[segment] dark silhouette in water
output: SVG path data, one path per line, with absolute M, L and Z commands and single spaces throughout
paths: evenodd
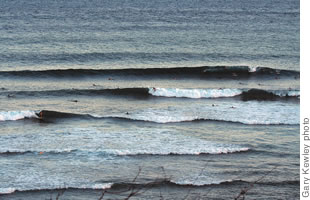
M 246 101 L 253 100 L 258 100 L 262 101 L 271 100 L 277 100 L 275 99 L 280 98 L 279 96 L 267 91 L 256 89 L 252 89 L 250 90 L 242 93 L 242 100 Z
M 79 101 L 77 100 L 69 100 L 72 102 L 77 103 Z
M 91 116 L 89 115 L 85 115 L 69 113 L 59 112 L 55 111 L 43 110 L 38 113 L 36 113 L 40 120 L 49 121 L 54 121 L 58 119 L 71 118 L 91 118 Z
M 247 79 L 251 77 L 271 77 L 275 78 L 286 77 L 292 77 L 298 80 L 299 76 L 299 72 L 292 70 L 280 70 L 280 74 L 278 69 L 263 67 L 258 67 L 255 72 L 250 72 L 248 66 L 202 66 L 200 67 L 186 67 L 164 68 L 151 68 L 139 69 L 135 68 L 121 69 L 62 69 L 40 70 L 31 70 L 9 71 L 1 71 L 0 76 L 7 76 L 41 78 L 50 78 L 54 77 L 61 78 L 72 78 L 92 76 L 100 76 L 105 77 L 109 80 L 116 80 L 111 77 L 119 76 L 152 77 L 156 78 L 161 77 L 166 77 L 178 79 L 183 77 L 192 78 L 220 78 L 227 78 L 229 79 L 234 78 Z

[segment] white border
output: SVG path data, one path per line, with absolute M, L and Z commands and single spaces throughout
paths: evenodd
M 305 178 L 310 178 L 310 175 L 305 175 L 302 170 L 305 169 L 304 166 L 305 162 L 304 160 L 305 156 L 303 155 L 305 148 L 305 144 L 310 146 L 310 141 L 304 140 L 304 128 L 305 130 L 304 119 L 306 118 L 310 118 L 310 91 L 309 93 L 310 87 L 310 57 L 310 15 L 310 0 L 300 0 L 300 89 L 301 93 L 300 97 L 300 200 L 310 199 L 310 193 L 308 197 L 304 197 L 307 192 L 304 187 L 309 187 L 309 185 L 305 183 Z

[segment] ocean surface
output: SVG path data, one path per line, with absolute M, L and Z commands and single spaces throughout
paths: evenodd
M 1 0 L 0 5 L 0 199 L 195 199 L 248 199 L 299 199 L 299 114 L 300 110 L 299 53 L 299 1 L 295 0 L 132 0 L 52 0 Z

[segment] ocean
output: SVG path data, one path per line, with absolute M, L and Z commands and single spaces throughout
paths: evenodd
M 1 0 L 0 5 L 0 199 L 208 199 L 299 199 L 299 142 L 300 82 L 299 53 L 299 0 L 155 0 L 67 0 Z

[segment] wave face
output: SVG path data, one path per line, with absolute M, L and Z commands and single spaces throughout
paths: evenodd
M 14 121 L 26 119 L 30 119 L 47 120 L 70 118 L 79 118 L 84 119 L 93 118 L 97 118 L 95 117 L 90 115 L 84 114 L 64 113 L 65 112 L 50 111 L 46 110 L 40 111 L 34 111 L 28 110 L 30 111 L 1 111 L 0 114 L 0 121 Z
M 207 77 L 215 77 L 230 78 L 256 76 L 291 76 L 299 79 L 299 72 L 291 70 L 282 70 L 263 67 L 234 66 L 203 66 L 201 67 L 190 67 L 168 68 L 144 68 L 140 69 L 136 68 L 120 69 L 106 69 L 102 70 L 98 69 L 67 69 L 45 70 L 35 71 L 31 70 L 17 71 L 0 71 L 0 76 L 4 76 L 8 77 L 13 76 L 21 77 L 38 78 L 65 78 L 76 77 L 99 76 L 138 76 L 142 78 L 145 76 L 149 77 L 150 76 L 159 78 L 160 77 L 170 76 L 175 77 L 189 77 L 193 78 L 196 77 L 200 78 Z
M 268 91 L 257 89 L 251 89 L 246 91 L 245 91 L 240 95 L 242 100 L 246 101 L 253 100 L 259 100 L 263 101 L 268 100 L 275 100 L 279 99 L 288 98 L 299 97 L 300 93 L 300 92 L 296 90 L 292 91 L 289 90 L 285 91 L 284 90 L 278 91 Z

